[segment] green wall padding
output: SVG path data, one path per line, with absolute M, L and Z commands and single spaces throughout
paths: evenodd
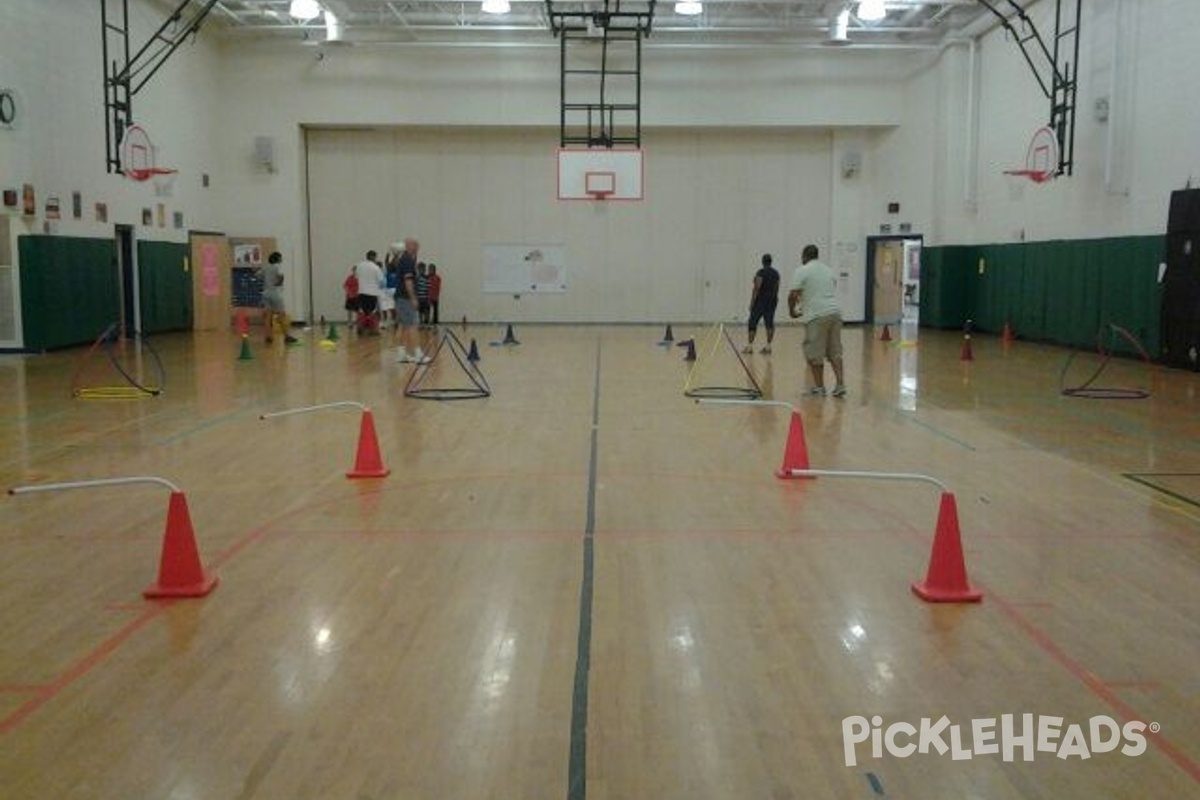
M 29 350 L 45 350 L 90 343 L 119 317 L 120 300 L 115 266 L 115 245 L 111 239 L 72 238 L 40 235 L 19 236 L 21 299 L 24 345 Z
M 920 298 L 920 318 L 923 325 L 940 328 L 960 328 L 965 320 L 967 281 L 967 248 L 962 246 L 926 247 L 922 252 Z
M 1135 348 L 1122 340 L 1110 339 L 1108 326 L 1117 325 L 1129 331 L 1153 358 L 1159 356 L 1161 291 L 1157 270 L 1164 257 L 1165 239 L 1163 235 L 1068 241 L 928 247 L 922 252 L 921 325 L 955 329 L 971 319 L 975 330 L 999 334 L 1008 322 L 1018 337 L 1094 349 L 1098 333 L 1118 352 L 1132 354 Z
M 139 283 L 139 297 L 142 333 L 149 334 L 180 330 L 190 330 L 193 324 L 192 285 L 192 273 L 187 269 L 188 245 L 167 242 L 139 241 L 137 245 L 137 256 Z

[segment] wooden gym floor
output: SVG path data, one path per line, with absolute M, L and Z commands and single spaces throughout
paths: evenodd
M 1107 402 L 1059 396 L 1063 349 L 977 336 L 972 363 L 960 361 L 960 335 L 922 330 L 918 344 L 881 342 L 870 328 L 846 329 L 849 398 L 801 400 L 800 330 L 781 328 L 773 356 L 749 359 L 770 397 L 799 405 L 814 468 L 925 473 L 944 480 L 957 497 L 970 580 L 986 593 L 981 605 L 927 605 L 909 591 L 928 565 L 938 498 L 931 486 L 833 479 L 778 481 L 790 417 L 786 409 L 699 405 L 685 399 L 683 349 L 657 346 L 661 327 L 517 327 L 520 347 L 489 346 L 502 332 L 476 325 L 458 335 L 477 339 L 492 398 L 441 403 L 404 398 L 405 374 L 379 340 L 343 336 L 336 350 L 253 346 L 244 362 L 233 334 L 168 335 L 155 340 L 167 373 L 161 397 L 127 401 L 74 401 L 68 391 L 83 351 L 0 357 L 0 385 L 10 412 L 0 422 L 0 481 L 5 487 L 80 479 L 161 474 L 185 490 L 204 564 L 221 582 L 205 599 L 153 603 L 140 594 L 156 577 L 168 492 L 150 485 L 3 497 L 0 510 L 0 794 L 2 798 L 426 800 L 567 798 L 596 800 L 882 798 L 1178 798 L 1197 795 L 1200 773 L 1200 376 L 1123 361 L 1107 368 L 1099 385 L 1150 388 L 1151 399 Z M 1086 760 L 1039 751 L 1032 762 L 931 753 L 873 758 L 866 742 L 846 766 L 841 721 L 854 715 L 913 724 L 945 715 L 970 737 L 971 720 L 1030 713 L 1086 727 L 1096 715 L 1155 724 L 1144 754 L 1096 753 Z M 342 400 L 371 404 L 389 478 L 349 481 L 361 415 L 349 408 L 261 421 L 262 412 Z M 718 383 L 738 379 L 727 351 L 701 358 Z M 90 383 L 121 383 L 102 360 L 83 369 Z M 458 381 L 452 360 L 439 359 L 430 381 Z M 1098 364 L 1093 356 L 1072 365 L 1082 377 Z

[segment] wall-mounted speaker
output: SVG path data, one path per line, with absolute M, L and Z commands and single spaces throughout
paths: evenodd
M 274 160 L 274 142 L 272 137 L 266 136 L 256 136 L 254 140 L 254 160 L 257 165 L 269 172 L 274 172 L 275 161 Z

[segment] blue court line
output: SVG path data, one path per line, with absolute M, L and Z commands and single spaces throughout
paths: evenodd
M 567 800 L 584 800 L 586 796 L 586 779 L 588 695 L 594 576 L 595 503 L 597 479 L 598 427 L 600 391 L 601 342 L 598 338 L 597 342 L 585 531 L 583 546 L 583 572 L 581 585 L 576 667 L 573 686 Z
M 938 436 L 954 443 L 972 452 L 976 450 L 974 446 L 914 417 L 909 417 L 910 421 L 914 424 L 925 429 Z
M 217 426 L 248 413 L 247 409 L 243 408 L 238 410 L 217 416 L 164 438 L 157 441 L 158 446 L 167 445 L 197 433 Z

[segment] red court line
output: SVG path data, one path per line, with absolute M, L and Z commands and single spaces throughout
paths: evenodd
M 0 736 L 16 728 L 27 718 L 73 683 L 93 670 L 136 633 L 162 612 L 170 601 L 141 608 L 141 614 L 95 648 L 61 675 L 49 683 L 35 688 L 38 694 L 21 705 L 7 716 L 0 719 Z M 225 563 L 253 543 L 266 535 L 272 525 L 307 511 L 307 507 L 301 507 L 283 515 L 277 520 L 260 526 L 244 536 L 208 563 L 210 569 Z
M 1082 683 L 1098 698 L 1126 720 L 1150 721 L 1113 693 L 1112 687 L 1084 668 L 1060 647 L 1051 636 L 1026 619 L 1015 607 L 992 592 L 988 592 L 992 602 L 1037 645 L 1056 662 Z M 1153 733 L 1148 729 L 1143 732 L 1149 741 L 1196 782 L 1200 784 L 1200 765 L 1193 761 L 1161 733 Z
M 123 627 L 103 642 L 82 659 L 53 681 L 40 687 L 36 696 L 28 700 L 8 715 L 0 720 L 0 736 L 18 727 L 29 716 L 55 697 L 64 689 L 99 665 L 122 644 L 162 611 L 166 604 L 147 609 L 138 617 Z

